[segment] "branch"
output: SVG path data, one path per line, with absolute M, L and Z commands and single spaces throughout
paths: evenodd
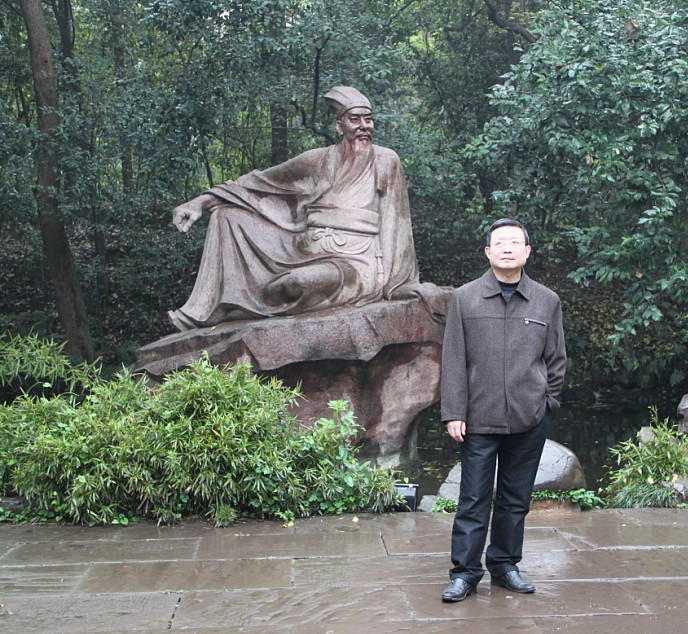
M 312 112 L 310 122 L 314 126 L 318 102 L 320 79 L 320 62 L 322 54 L 332 36 L 332 33 L 328 33 L 321 44 L 322 45 L 316 46 L 316 54 L 314 68 L 314 75 L 313 80 L 314 86 L 313 95 Z
M 408 0 L 405 4 L 398 9 L 394 14 L 390 16 L 383 28 L 385 31 L 390 28 L 393 22 L 405 11 L 419 0 Z
M 316 47 L 316 55 L 315 59 L 313 85 L 314 83 L 313 99 L 310 118 L 307 114 L 305 107 L 296 100 L 291 100 L 290 104 L 296 109 L 297 113 L 301 115 L 302 126 L 314 133 L 317 136 L 323 137 L 332 144 L 336 143 L 337 139 L 332 134 L 317 127 L 315 121 L 318 102 L 320 79 L 320 59 L 325 48 L 330 39 L 332 34 L 331 33 L 326 36 L 321 44 Z
M 293 98 L 290 103 L 301 117 L 302 126 L 312 132 L 317 136 L 324 137 L 330 144 L 334 144 L 338 141 L 332 134 L 327 131 L 323 130 L 316 126 L 313 120 L 313 117 L 308 117 L 305 107 Z
M 450 33 L 460 33 L 468 29 L 476 18 L 480 13 L 480 8 L 476 8 L 475 5 L 476 0 L 470 0 L 466 7 L 466 11 L 467 15 L 460 25 L 456 26 L 452 26 L 448 25 L 444 27 L 445 32 Z
M 493 0 L 483 0 L 487 8 L 487 13 L 490 20 L 498 26 L 521 36 L 527 41 L 531 43 L 537 42 L 539 38 L 533 33 L 519 23 L 509 20 L 500 13 L 498 8 Z
M 0 0 L 1 3 L 7 7 L 7 8 L 18 16 L 22 16 L 21 10 L 17 7 L 15 2 L 13 2 L 10 0 Z

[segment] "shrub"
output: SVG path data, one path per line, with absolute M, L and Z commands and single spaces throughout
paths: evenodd
M 86 389 L 100 378 L 100 365 L 83 363 L 78 365 L 72 363 L 63 351 L 65 344 L 41 338 L 32 334 L 27 336 L 0 335 L 0 387 L 5 388 L 6 393 L 2 401 L 6 403 L 23 393 L 49 393 L 63 391 L 74 392 L 77 388 Z
M 561 502 L 569 502 L 579 506 L 581 510 L 590 510 L 604 507 L 604 501 L 593 492 L 580 487 L 579 489 L 564 491 L 533 491 L 531 498 L 534 501 L 547 500 L 555 500 Z M 458 506 L 457 501 L 442 497 L 438 497 L 435 501 L 431 510 L 434 512 L 455 512 Z
M 218 526 L 232 523 L 239 515 L 288 519 L 316 514 L 390 510 L 397 502 L 393 474 L 357 460 L 356 439 L 362 430 L 343 401 L 331 401 L 332 418 L 323 418 L 306 428 L 288 413 L 300 395 L 299 390 L 285 388 L 277 379 L 264 379 L 253 374 L 248 363 L 216 368 L 205 355 L 185 369 L 171 374 L 158 387 L 148 388 L 145 378 L 124 371 L 107 381 L 90 367 L 86 393 L 78 395 L 69 390 L 51 396 L 24 394 L 0 408 L 0 486 L 28 498 L 35 516 L 69 520 L 80 523 L 125 523 L 134 517 L 151 517 L 168 524 L 189 515 L 208 515 Z
M 678 499 L 677 493 L 670 485 L 680 477 L 688 477 L 688 441 L 685 435 L 667 420 L 659 422 L 656 408 L 650 408 L 651 428 L 652 433 L 650 439 L 641 441 L 641 431 L 634 438 L 620 443 L 610 449 L 612 462 L 608 469 L 609 484 L 605 491 L 610 507 L 675 507 Z
M 532 498 L 533 501 L 549 500 L 555 500 L 561 502 L 568 502 L 578 506 L 582 510 L 590 510 L 604 508 L 604 500 L 593 491 L 580 488 L 563 491 L 533 491 Z
M 441 497 L 437 497 L 433 504 L 431 511 L 434 512 L 455 513 L 458 507 L 458 502 L 455 500 L 446 498 L 439 496 Z
M 678 495 L 677 491 L 673 488 L 643 483 L 633 483 L 621 487 L 612 493 L 609 500 L 609 506 L 613 508 L 634 508 L 657 507 L 675 507 L 677 503 Z

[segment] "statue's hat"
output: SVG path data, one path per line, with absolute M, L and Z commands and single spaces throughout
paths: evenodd
M 365 96 L 353 87 L 343 86 L 336 86 L 327 93 L 324 98 L 328 106 L 335 110 L 338 119 L 347 111 L 353 108 L 362 107 L 372 110 L 370 102 Z

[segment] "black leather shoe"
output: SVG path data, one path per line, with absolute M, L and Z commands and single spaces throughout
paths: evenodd
M 463 601 L 468 596 L 476 591 L 476 586 L 469 583 L 465 580 L 461 578 L 454 578 L 443 592 L 442 597 L 442 602 L 456 602 Z
M 514 570 L 509 572 L 504 575 L 496 577 L 494 575 L 491 579 L 491 585 L 503 587 L 517 593 L 532 593 L 536 590 L 534 584 L 524 580 L 521 576 L 519 572 Z

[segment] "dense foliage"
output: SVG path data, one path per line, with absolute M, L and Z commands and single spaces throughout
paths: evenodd
M 582 355 L 591 366 L 606 367 L 617 374 L 617 381 L 649 383 L 664 375 L 674 386 L 686 380 L 684 359 L 688 345 L 688 265 L 686 258 L 688 226 L 686 157 L 688 153 L 688 83 L 688 20 L 682 3 L 666 0 L 643 2 L 632 0 L 555 2 L 536 16 L 535 28 L 540 38 L 491 94 L 500 115 L 492 118 L 471 151 L 487 165 L 503 170 L 504 187 L 493 195 L 504 206 L 546 231 L 553 248 L 572 240 L 580 262 L 570 273 L 577 283 L 613 285 L 616 305 L 608 307 L 614 319 L 604 336 L 591 332 L 588 339 L 571 334 L 568 347 L 574 356 Z
M 571 364 L 569 386 L 672 385 L 678 390 L 685 381 L 688 215 L 686 208 L 686 69 L 688 30 L 683 0 L 560 0 L 556 2 L 496 0 L 382 0 L 342 2 L 331 0 L 75 0 L 42 4 L 53 48 L 61 123 L 49 149 L 59 157 L 59 213 L 68 230 L 97 350 L 109 366 L 131 361 L 135 348 L 170 332 L 165 312 L 182 304 L 191 289 L 204 238 L 201 222 L 189 236 L 179 236 L 169 224 L 171 207 L 216 183 L 332 141 L 334 130 L 321 96 L 335 83 L 352 84 L 367 94 L 376 108 L 377 141 L 396 150 L 403 160 L 409 184 L 422 280 L 456 286 L 483 271 L 482 231 L 497 215 L 516 214 L 533 228 L 533 275 L 555 287 L 563 297 Z M 37 131 L 26 30 L 16 0 L 0 2 L 0 254 L 1 330 L 64 337 L 37 224 L 35 156 L 48 140 Z
M 288 412 L 300 395 L 274 380 L 263 380 L 252 373 L 247 363 L 218 369 L 205 357 L 169 377 L 159 386 L 150 388 L 144 378 L 124 371 L 109 381 L 101 377 L 97 369 L 87 365 L 72 367 L 57 345 L 43 342 L 42 358 L 57 357 L 68 385 L 79 384 L 79 393 L 68 389 L 52 395 L 24 393 L 0 408 L 0 493 L 13 492 L 27 498 L 32 507 L 22 515 L 88 524 L 123 523 L 133 518 L 154 518 L 169 523 L 190 515 L 206 515 L 219 525 L 231 524 L 238 516 L 293 518 L 317 514 L 391 510 L 398 502 L 392 473 L 357 460 L 356 442 L 362 430 L 343 401 L 331 402 L 333 417 L 320 419 L 305 429 Z M 32 363 L 30 368 L 0 363 L 2 381 L 41 376 L 41 363 Z M 10 344 L 20 354 L 37 349 L 36 339 L 14 339 Z M 57 378 L 51 366 L 41 381 Z
M 651 412 L 651 424 L 649 437 L 643 437 L 643 431 L 638 432 L 636 437 L 620 443 L 610 449 L 611 461 L 609 468 L 609 484 L 605 491 L 611 507 L 669 507 L 676 506 L 678 501 L 678 492 L 671 485 L 680 478 L 684 479 L 688 478 L 688 437 L 667 420 L 659 421 L 655 408 Z

